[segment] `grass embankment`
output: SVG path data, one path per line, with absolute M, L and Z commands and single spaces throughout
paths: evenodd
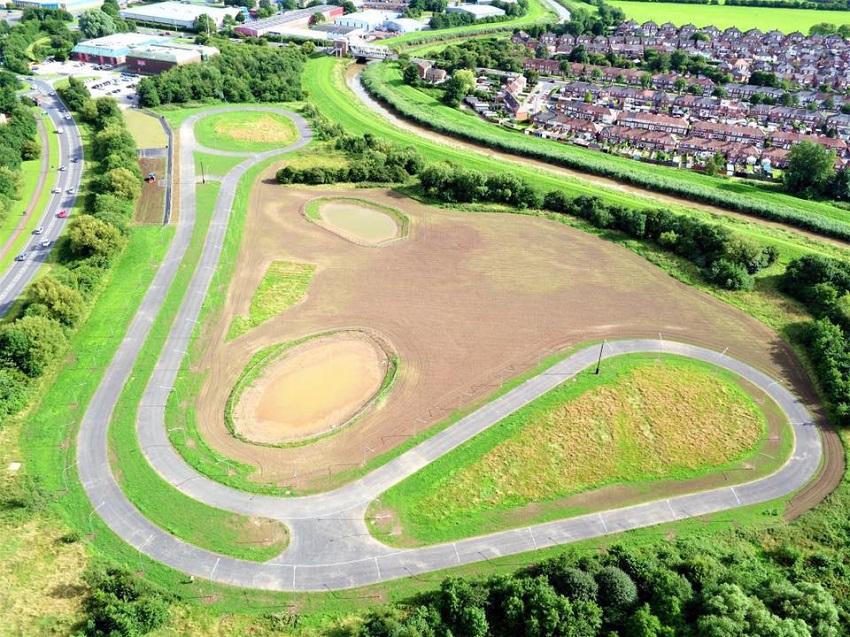
M 668 21 L 679 26 L 690 23 L 698 27 L 713 26 L 723 29 L 733 26 L 745 31 L 755 27 L 764 32 L 775 29 L 787 33 L 798 31 L 807 34 L 811 26 L 823 22 L 838 24 L 850 24 L 850 11 L 829 11 L 783 8 L 714 5 L 610 0 L 609 4 L 622 9 L 628 18 L 641 23 L 653 19 L 658 25 Z
M 399 113 L 436 131 L 514 154 L 525 156 L 610 178 L 643 188 L 785 223 L 830 236 L 850 239 L 850 213 L 827 202 L 809 201 L 786 194 L 775 184 L 754 184 L 743 180 L 712 177 L 698 172 L 646 163 L 529 135 L 487 122 L 471 112 L 448 107 L 432 94 L 403 83 L 399 66 L 395 63 L 371 64 L 363 72 L 363 82 L 371 93 Z
M 573 196 L 583 195 L 596 196 L 610 204 L 639 208 L 657 207 L 659 203 L 647 197 L 624 190 L 602 187 L 586 180 L 540 169 L 518 158 L 514 161 L 492 156 L 486 149 L 475 151 L 467 147 L 458 147 L 449 140 L 443 141 L 421 136 L 399 127 L 382 117 L 377 117 L 360 103 L 344 83 L 345 62 L 327 57 L 310 59 L 304 77 L 304 84 L 313 101 L 325 116 L 341 125 L 350 134 L 372 133 L 382 139 L 404 146 L 411 146 L 417 149 L 427 161 L 449 161 L 469 169 L 489 173 L 500 173 L 508 169 L 542 191 L 559 189 Z M 844 251 L 786 229 L 768 226 L 742 217 L 708 212 L 683 205 L 667 205 L 671 210 L 716 222 L 741 235 L 763 244 L 777 246 L 785 261 L 810 251 L 833 254 L 839 259 L 847 256 Z
M 248 316 L 241 315 L 234 317 L 228 332 L 228 340 L 235 338 L 281 313 L 303 300 L 315 271 L 315 265 L 311 264 L 282 261 L 273 261 L 268 267 L 251 300 Z
M 528 0 L 528 10 L 525 15 L 499 22 L 480 24 L 473 24 L 431 31 L 430 30 L 407 33 L 382 41 L 381 44 L 388 46 L 396 50 L 404 50 L 411 46 L 436 41 L 458 39 L 462 37 L 505 31 L 511 31 L 537 24 L 552 23 L 558 21 L 556 15 L 538 0 Z
M 0 256 L 0 271 L 5 271 L 13 261 L 14 257 L 25 249 L 32 239 L 31 232 L 38 224 L 52 196 L 51 191 L 59 174 L 53 170 L 59 160 L 59 141 L 52 121 L 48 115 L 40 115 L 47 139 L 48 172 L 42 189 L 21 232 L 4 255 Z M 0 220 L 0 246 L 4 243 L 13 232 L 21 220 L 22 214 L 16 214 L 19 210 L 29 209 L 39 181 L 42 160 L 40 156 L 38 159 L 22 162 L 21 167 L 21 196 L 17 206 L 12 208 L 6 218 Z M 42 153 L 46 152 L 43 146 Z
M 248 111 L 235 111 L 210 115 L 198 121 L 195 127 L 196 138 L 199 143 L 210 148 L 227 151 L 250 152 L 255 151 L 260 152 L 284 147 L 292 143 L 298 136 L 294 123 L 285 116 L 270 112 Z
M 125 494 L 142 513 L 156 525 L 193 544 L 218 553 L 255 561 L 265 561 L 280 553 L 285 547 L 288 540 L 286 528 L 278 522 L 229 513 L 203 504 L 183 494 L 163 480 L 144 459 L 136 435 L 136 419 L 139 403 L 200 257 L 219 188 L 217 182 L 197 186 L 197 219 L 191 242 L 172 286 L 116 407 L 110 431 L 110 441 L 115 474 Z
M 138 109 L 130 108 L 123 111 L 124 118 L 128 129 L 135 141 L 138 148 L 142 149 L 153 148 L 165 148 L 167 145 L 167 137 L 160 122 L 154 117 Z
M 509 527 L 544 521 L 664 496 L 675 482 L 709 477 L 720 472 L 735 472 L 734 482 L 747 481 L 774 471 L 790 453 L 792 433 L 774 422 L 773 438 L 781 432 L 781 440 L 768 440 L 768 424 L 761 410 L 733 374 L 698 361 L 671 356 L 631 355 L 606 360 L 598 376 L 589 368 L 387 491 L 371 508 L 376 531 L 393 543 L 430 543 L 457 539 Z M 594 499 L 568 497 L 590 491 L 598 494 Z M 599 488 L 616 485 L 618 489 L 599 492 Z M 692 488 L 708 488 L 709 481 Z

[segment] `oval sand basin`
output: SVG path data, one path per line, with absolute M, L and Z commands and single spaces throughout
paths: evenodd
M 400 234 L 399 224 L 393 216 L 389 213 L 356 201 L 335 200 L 322 203 L 319 207 L 319 216 L 326 227 L 344 238 L 356 243 L 371 246 L 378 246 L 398 238 Z
M 237 433 L 249 440 L 262 443 L 278 443 L 295 441 L 316 436 L 345 424 L 360 412 L 377 394 L 386 375 L 389 361 L 386 352 L 374 340 L 363 334 L 348 332 L 313 339 L 291 349 L 267 366 L 262 372 L 242 393 L 233 411 L 233 422 Z

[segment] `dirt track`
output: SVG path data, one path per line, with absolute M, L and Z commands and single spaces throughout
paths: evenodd
M 764 325 L 711 297 L 678 282 L 630 251 L 554 222 L 537 218 L 493 213 L 461 214 L 429 208 L 386 191 L 295 190 L 261 182 L 254 189 L 242 254 L 221 319 L 204 335 L 201 367 L 214 370 L 203 387 L 198 407 L 199 424 L 208 443 L 225 455 L 258 465 L 257 479 L 303 489 L 325 487 L 330 476 L 355 467 L 461 408 L 486 398 L 499 384 L 534 366 L 543 356 L 592 339 L 663 335 L 723 350 L 786 381 L 810 401 L 811 389 L 787 346 Z M 383 407 L 364 416 L 355 426 L 305 447 L 285 449 L 258 447 L 230 437 L 222 418 L 226 396 L 251 355 L 264 346 L 335 328 L 366 328 L 388 339 L 401 359 L 396 382 Z M 299 210 L 313 197 L 344 194 L 370 198 L 380 204 L 398 207 L 412 219 L 409 238 L 379 249 L 356 246 L 307 221 Z M 244 312 L 267 264 L 275 258 L 311 262 L 318 266 L 305 302 L 229 344 L 222 338 L 233 315 Z

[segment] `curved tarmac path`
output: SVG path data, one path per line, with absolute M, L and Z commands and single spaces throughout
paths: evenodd
M 801 402 L 783 386 L 757 369 L 717 352 L 684 343 L 656 340 L 624 340 L 605 345 L 604 358 L 638 352 L 677 354 L 701 360 L 741 375 L 770 396 L 789 417 L 796 440 L 791 458 L 775 473 L 755 481 L 448 543 L 413 549 L 393 549 L 370 536 L 364 517 L 369 502 L 395 484 L 597 361 L 598 345 L 583 349 L 356 481 L 328 493 L 290 498 L 256 495 L 235 490 L 199 474 L 182 459 L 169 442 L 164 419 L 165 404 L 186 351 L 219 258 L 238 180 L 257 162 L 301 148 L 309 142 L 312 133 L 299 115 L 278 109 L 254 107 L 249 110 L 276 111 L 292 118 L 302 138 L 285 149 L 252 155 L 224 176 L 201 258 L 141 402 L 137 418 L 137 432 L 144 455 L 159 474 L 181 492 L 207 504 L 236 513 L 274 518 L 289 526 L 291 543 L 283 553 L 264 564 L 222 556 L 186 543 L 151 523 L 131 504 L 115 480 L 109 461 L 107 435 L 112 411 L 188 246 L 195 220 L 194 188 L 181 189 L 180 223 L 175 238 L 122 343 L 84 415 L 78 436 L 77 457 L 80 480 L 96 512 L 118 536 L 147 556 L 186 573 L 228 585 L 279 591 L 320 591 L 354 587 L 730 509 L 771 500 L 790 494 L 807 483 L 818 471 L 822 454 L 821 437 L 812 417 Z M 187 119 L 181 127 L 180 162 L 184 181 L 195 183 L 193 152 L 199 148 L 191 128 L 200 117 L 229 109 L 219 107 Z

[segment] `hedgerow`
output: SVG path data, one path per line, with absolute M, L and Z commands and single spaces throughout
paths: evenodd
M 435 118 L 433 113 L 407 101 L 382 80 L 380 65 L 370 65 L 361 76 L 363 85 L 372 96 L 390 107 L 399 114 L 436 131 L 469 141 L 483 144 L 491 148 L 579 170 L 662 193 L 669 194 L 774 221 L 778 221 L 827 236 L 850 240 L 850 224 L 830 219 L 777 202 L 763 202 L 734 191 L 726 191 L 677 177 L 673 173 L 669 177 L 650 173 L 636 165 L 633 169 L 625 167 L 622 162 L 613 163 L 602 152 L 598 153 L 598 158 L 572 152 L 567 144 L 556 149 L 544 147 L 538 140 L 529 139 L 518 134 L 511 140 L 448 120 Z

